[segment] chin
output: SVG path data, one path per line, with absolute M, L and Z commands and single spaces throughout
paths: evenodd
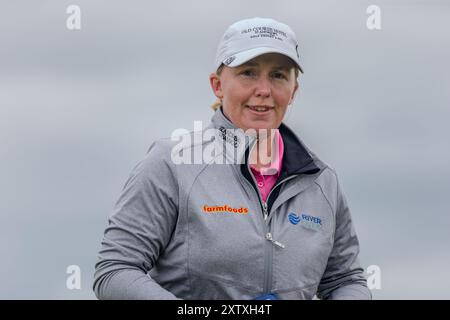
M 271 122 L 253 122 L 246 124 L 246 128 L 251 129 L 259 130 L 260 129 L 269 129 L 274 128 L 274 124 Z

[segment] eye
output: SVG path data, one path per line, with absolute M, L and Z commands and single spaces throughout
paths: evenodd
M 255 75 L 253 71 L 250 69 L 248 69 L 243 71 L 242 70 L 241 75 L 247 76 L 251 76 L 250 77 Z
M 279 72 L 275 72 L 274 74 L 273 72 L 273 77 L 279 79 L 286 79 L 286 77 L 283 73 Z

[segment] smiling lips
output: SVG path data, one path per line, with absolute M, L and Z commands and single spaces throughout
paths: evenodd
M 254 106 L 247 105 L 247 107 L 251 110 L 255 112 L 262 113 L 268 112 L 269 111 L 273 109 L 275 107 L 264 105 L 252 105 Z

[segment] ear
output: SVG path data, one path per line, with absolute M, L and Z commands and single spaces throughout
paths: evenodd
M 221 99 L 223 98 L 223 94 L 222 89 L 220 78 L 216 73 L 211 73 L 209 77 L 211 87 L 213 92 L 217 98 Z

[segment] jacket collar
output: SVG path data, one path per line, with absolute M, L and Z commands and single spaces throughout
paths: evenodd
M 285 177 L 295 174 L 314 174 L 320 171 L 322 166 L 321 161 L 312 156 L 304 144 L 289 127 L 282 123 L 279 128 L 284 144 L 284 149 L 283 162 L 280 176 L 281 180 Z M 223 113 L 222 106 L 215 111 L 211 121 L 212 126 L 222 132 L 228 129 L 238 129 Z M 236 148 L 244 151 L 240 156 L 245 156 L 245 164 L 247 163 L 248 155 L 248 147 L 256 138 L 251 136 L 246 136 L 245 141 L 242 141 L 242 137 L 235 137 L 222 137 L 239 146 L 241 143 L 245 143 L 245 148 Z M 232 148 L 227 148 L 228 151 L 235 152 Z

